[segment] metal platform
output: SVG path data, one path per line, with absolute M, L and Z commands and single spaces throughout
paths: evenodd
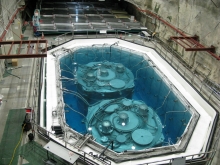
M 87 9 L 84 9 L 84 13 L 87 14 L 98 14 L 98 11 L 94 9 L 89 8 L 85 8 Z
M 46 34 L 60 33 L 64 31 L 67 32 L 75 31 L 76 32 L 80 31 L 81 32 L 102 30 L 104 29 L 113 31 L 118 29 L 126 31 L 133 31 L 138 32 L 142 30 L 141 24 L 138 22 L 131 21 L 129 15 L 125 11 L 112 8 L 113 4 L 109 4 L 98 2 L 57 2 L 47 0 L 46 2 L 43 1 L 40 5 L 40 12 L 41 16 L 40 25 L 38 29 L 38 32 Z
M 104 18 L 105 22 L 121 22 L 121 20 L 116 18 Z
M 62 9 L 54 8 L 54 14 L 57 15 L 69 15 L 69 12 L 67 8 Z
M 51 16 L 41 16 L 41 24 L 53 24 L 54 22 L 54 18 Z
M 49 32 L 47 31 L 56 32 L 57 30 L 55 24 L 40 24 L 39 30 L 37 31 L 44 32 Z
M 56 26 L 57 30 L 60 31 L 65 31 L 66 32 L 73 31 L 73 25 L 70 23 L 57 23 Z
M 91 25 L 93 29 L 102 30 L 106 30 L 110 28 L 105 24 L 107 23 L 92 23 Z
M 54 9 L 52 8 L 48 9 L 44 9 L 40 10 L 41 14 L 41 15 L 45 15 L 52 16 L 54 13 Z
M 72 22 L 71 17 L 67 16 L 56 16 L 54 19 L 54 23 L 67 23 L 71 24 Z
M 129 29 L 128 28 L 125 24 L 121 23 L 114 23 L 111 22 L 107 24 L 112 28 L 110 29 L 123 29 L 121 30 L 125 29 Z
M 88 24 L 90 23 L 78 23 L 74 24 L 74 31 L 83 31 L 92 30 L 92 27 Z
M 83 15 L 84 14 L 84 10 L 83 9 L 75 8 L 69 8 L 69 14 L 72 15 L 81 15 L 79 14 Z
M 87 20 L 86 16 L 82 15 L 76 15 L 74 16 L 75 15 L 71 16 L 71 22 L 74 23 L 88 23 L 88 18 Z
M 95 22 L 99 23 L 103 22 L 103 18 L 101 16 L 97 15 L 89 15 L 87 16 L 88 22 Z
M 111 14 L 111 11 L 110 10 L 98 9 L 98 13 L 101 14 Z

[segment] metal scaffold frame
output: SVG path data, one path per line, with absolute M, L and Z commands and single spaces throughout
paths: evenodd
M 10 45 L 9 51 L 8 51 L 6 55 L 0 55 L 0 59 L 4 59 L 19 58 L 30 58 L 41 57 L 45 57 L 47 56 L 46 51 L 47 53 L 47 40 L 30 40 L 24 41 L 20 40 L 22 41 L 4 41 L 0 42 L 0 45 Z M 17 54 L 11 54 L 11 52 L 13 45 L 19 45 Z M 24 54 L 20 54 L 21 50 L 21 46 L 24 44 L 27 45 L 27 52 Z M 39 43 L 40 44 L 45 44 L 45 48 L 44 52 L 38 51 L 38 50 L 40 47 Z M 36 45 L 35 50 L 34 48 L 34 44 Z
M 163 23 L 167 26 L 169 27 L 176 32 L 180 36 L 171 36 L 170 39 L 172 40 L 183 47 L 185 50 L 186 51 L 205 51 L 218 60 L 220 60 L 220 56 L 215 53 L 215 47 L 211 45 L 210 47 L 207 47 L 203 45 L 198 41 L 198 37 L 195 38 L 195 36 L 187 36 L 184 32 L 173 25 L 166 21 L 160 16 L 158 14 L 154 13 L 151 11 L 146 9 L 144 10 L 140 8 L 140 7 L 133 3 L 129 0 L 125 0 L 128 2 L 132 3 L 137 9 L 139 11 L 143 13 L 145 13 L 153 17 L 157 20 L 158 20 Z
M 47 40 L 43 39 L 39 40 L 31 40 L 23 41 L 21 36 L 20 39 L 22 40 L 14 41 L 2 41 L 5 39 L 5 35 L 6 35 L 11 25 L 19 12 L 25 9 L 26 6 L 23 7 L 19 8 L 18 8 L 14 13 L 10 19 L 1 36 L 0 37 L 0 46 L 3 45 L 10 45 L 9 51 L 4 54 L 6 55 L 0 55 L 0 59 L 4 59 L 21 58 L 33 58 L 46 57 L 47 55 Z M 11 53 L 13 46 L 15 46 L 18 45 L 17 53 L 15 54 L 11 54 Z M 21 50 L 23 47 L 23 45 L 27 45 L 27 49 L 26 53 L 22 53 L 21 55 Z M 42 48 L 44 48 L 43 50 L 42 52 Z M 42 45 L 43 44 L 45 45 Z

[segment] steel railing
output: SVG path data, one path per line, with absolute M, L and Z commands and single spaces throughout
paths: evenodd
M 99 34 L 97 30 L 96 34 L 90 35 L 88 31 L 85 35 L 77 35 L 72 32 L 62 34 L 54 38 L 54 42 L 51 42 L 51 46 L 52 45 L 58 46 L 74 39 L 82 39 L 93 38 L 91 39 L 100 38 L 116 38 L 120 39 L 155 49 L 161 57 L 175 69 L 179 74 L 183 76 L 184 79 L 190 83 L 205 100 L 217 110 L 220 105 L 220 97 L 219 93 L 206 83 L 207 76 L 202 80 L 196 73 L 192 71 L 192 67 L 187 65 L 187 63 L 182 59 L 180 59 L 180 54 L 172 48 L 168 46 L 162 41 L 159 38 L 155 37 L 154 38 L 144 37 L 136 34 L 130 33 L 124 31 L 114 30 L 116 31 L 107 32 L 104 34 Z M 216 144 L 210 151 L 193 155 L 189 155 L 185 156 L 186 164 L 195 164 L 199 162 L 202 163 L 209 164 L 211 163 L 216 152 Z M 167 161 L 166 165 L 167 164 L 172 164 L 173 159 L 167 159 L 167 160 L 152 162 L 147 164 L 163 163 L 161 162 Z M 87 159 L 85 158 L 92 155 L 85 153 L 83 159 Z M 204 155 L 203 159 L 197 159 L 197 157 L 203 155 Z M 218 140 L 219 133 L 217 138 Z

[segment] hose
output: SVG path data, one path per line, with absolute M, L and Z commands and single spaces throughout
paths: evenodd
M 15 148 L 14 149 L 12 157 L 10 161 L 9 165 L 11 165 L 12 161 L 13 163 L 15 153 L 17 149 L 17 148 L 19 145 L 22 139 L 23 131 L 26 124 L 24 124 L 22 128 L 22 132 L 21 133 L 20 138 Z

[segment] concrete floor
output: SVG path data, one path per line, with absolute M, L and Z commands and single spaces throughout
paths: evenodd
M 9 68 L 8 66 L 7 72 L 12 73 L 7 75 L 9 76 L 3 78 L 0 82 L 0 92 L 4 97 L 1 105 L 0 106 L 0 142 L 1 142 L 6 123 L 9 110 L 14 109 L 20 109 L 24 108 L 24 112 L 26 107 L 34 107 L 32 108 L 37 109 L 37 95 L 35 95 L 34 90 L 37 87 L 38 83 L 38 76 L 39 70 L 38 66 L 40 62 L 40 58 L 26 58 L 22 59 L 18 59 L 18 65 L 16 66 L 11 66 L 9 62 Z M 26 30 L 24 34 L 24 36 L 31 40 L 32 39 L 40 39 L 33 36 L 32 28 L 29 26 Z M 22 145 L 26 144 L 29 140 L 28 135 L 31 131 L 27 132 L 24 132 L 21 144 Z M 38 136 L 35 136 L 35 141 L 42 146 L 43 146 L 48 142 L 45 140 Z M 20 165 L 28 163 L 29 162 L 21 157 L 19 157 L 18 164 Z M 51 36 L 45 39 L 48 39 L 48 43 L 52 43 L 49 41 L 54 41 L 54 36 Z M 23 49 L 22 51 L 24 52 L 27 50 Z M 0 161 L 0 165 L 2 165 L 1 159 Z M 78 165 L 80 165 L 79 161 L 78 163 L 77 161 Z
M 28 97 L 27 99 L 29 85 L 31 76 L 31 66 L 33 62 L 33 59 L 21 59 L 17 61 L 19 62 L 17 67 L 11 67 L 12 71 L 11 73 L 16 76 L 14 76 L 10 75 L 4 78 L 3 79 L 0 83 L 0 92 L 4 97 L 2 103 L 0 107 L 0 126 L 1 124 L 0 131 L 0 139 L 1 141 L 3 130 L 4 132 L 4 125 L 7 119 L 8 111 L 11 109 L 15 109 L 27 107 L 27 103 Z M 19 77 L 14 77 L 17 76 Z
M 0 104 L 0 141 L 1 141 L 8 113 L 10 109 L 26 108 L 26 107 L 30 106 L 36 108 L 37 108 L 35 104 L 34 106 L 34 101 L 36 100 L 37 96 L 35 96 L 33 91 L 37 81 L 38 73 L 37 75 L 38 69 L 38 67 L 39 59 L 35 58 L 37 59 L 19 59 L 18 62 L 18 66 L 9 68 L 9 70 L 12 70 L 12 75 L 10 75 L 4 78 L 3 79 L 0 83 L 0 94 L 4 95 L 3 101 L 1 106 Z M 25 30 L 24 36 L 28 36 L 30 40 L 31 39 L 38 39 L 34 37 L 33 36 L 32 29 L 31 27 L 27 27 L 26 32 Z M 219 164 L 220 160 L 220 154 L 219 149 L 218 147 L 218 151 L 211 165 L 215 165 Z M 53 42 L 57 41 L 56 39 L 55 41 L 55 36 L 50 36 L 45 38 L 48 40 L 49 45 Z M 35 141 L 42 145 L 46 145 L 46 141 L 45 141 L 40 138 L 36 137 Z M 27 143 L 28 139 L 27 137 L 27 133 L 23 135 L 23 139 L 22 144 L 23 144 Z M 63 42 L 68 40 L 72 38 L 72 36 L 69 36 L 64 39 L 64 37 L 59 40 L 59 42 Z M 18 165 L 19 164 L 21 165 L 29 162 L 23 159 L 19 159 Z M 149 45 L 147 46 L 152 46 L 152 44 L 148 42 L 145 43 Z M 132 41 L 135 38 L 131 38 Z

